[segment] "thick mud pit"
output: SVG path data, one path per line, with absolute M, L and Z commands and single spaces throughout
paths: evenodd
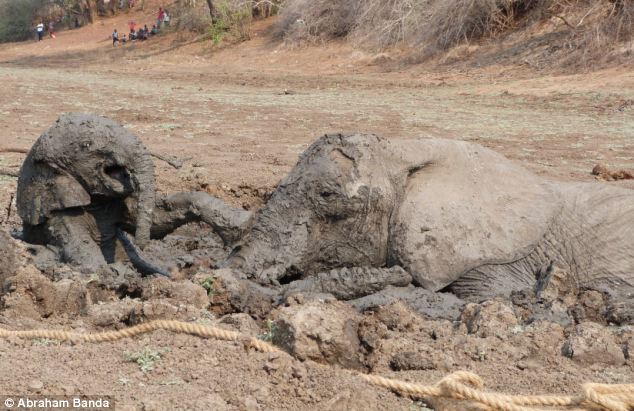
M 466 409 L 464 404 L 436 400 L 426 402 L 402 397 L 371 387 L 336 369 L 343 367 L 408 380 L 431 382 L 457 369 L 468 369 L 484 376 L 489 388 L 513 392 L 575 392 L 584 381 L 631 382 L 634 359 L 634 327 L 610 323 L 610 308 L 600 291 L 571 290 L 563 273 L 554 273 L 554 279 L 537 295 L 531 290 L 516 292 L 510 298 L 469 303 L 447 293 L 433 293 L 414 287 L 389 287 L 383 292 L 346 303 L 326 294 L 276 293 L 242 279 L 229 269 L 213 270 L 214 266 L 225 259 L 229 251 L 211 228 L 202 223 L 189 223 L 161 240 L 152 240 L 144 252 L 148 259 L 166 266 L 178 267 L 173 279 L 151 276 L 142 278 L 129 264 L 117 263 L 102 272 L 80 273 L 64 264 L 44 264 L 29 251 L 29 246 L 5 236 L 2 242 L 18 252 L 2 254 L 2 306 L 0 322 L 6 328 L 58 328 L 91 331 L 117 329 L 156 319 L 174 319 L 212 324 L 252 335 L 283 347 L 290 355 L 247 353 L 238 345 L 158 332 L 133 341 L 75 346 L 46 340 L 26 341 L 0 341 L 1 355 L 7 363 L 48 357 L 46 371 L 28 366 L 17 371 L 21 378 L 4 376 L 16 389 L 29 393 L 114 395 L 123 409 L 315 409 Z M 151 371 L 141 369 L 129 356 L 146 351 L 160 354 Z M 78 374 L 71 377 L 53 378 L 55 366 Z M 186 397 L 176 393 L 181 386 L 193 387 L 199 395 Z M 527 388 L 539 377 L 539 389 Z M 64 366 L 69 355 L 75 360 Z
M 222 216 L 241 213 L 205 193 L 194 194 L 205 201 L 191 202 L 192 194 L 176 194 L 158 201 L 154 226 L 162 235 L 154 235 L 142 252 L 142 258 L 157 267 L 171 267 L 168 277 L 142 274 L 133 258 L 89 269 L 76 259 L 71 265 L 60 261 L 55 245 L 33 245 L 14 239 L 1 230 L 0 323 L 9 328 L 67 328 L 90 332 L 118 329 L 158 319 L 201 322 L 235 330 L 278 345 L 290 355 L 240 352 L 236 345 L 156 333 L 133 342 L 140 350 L 117 353 L 126 342 L 104 344 L 104 348 L 82 346 L 80 355 L 91 364 L 76 376 L 55 381 L 45 372 L 30 367 L 17 371 L 27 378 L 16 384 L 12 375 L 6 381 L 28 393 L 113 395 L 125 407 L 148 409 L 312 409 L 316 407 L 327 409 L 467 409 L 467 405 L 446 400 L 406 398 L 365 385 L 341 368 L 407 379 L 436 380 L 454 370 L 469 369 L 486 377 L 492 387 L 508 392 L 574 392 L 579 382 L 630 383 L 634 364 L 634 332 L 632 310 L 609 292 L 578 286 L 572 273 L 554 267 L 539 277 L 537 284 L 514 290 L 508 298 L 460 297 L 446 290 L 434 292 L 413 285 L 413 275 L 396 265 L 390 268 L 337 268 L 325 271 L 307 266 L 306 271 L 318 273 L 278 284 L 260 284 L 236 268 L 221 268 L 236 252 L 232 244 L 240 235 L 226 231 Z M 48 355 L 40 346 L 74 355 L 75 346 L 45 340 L 23 341 L 0 341 L 0 355 L 9 361 L 21 361 L 22 356 Z M 184 385 L 207 392 L 199 397 L 181 397 L 165 386 Z M 242 189 L 233 191 L 254 201 L 252 195 L 264 204 L 271 195 Z M 138 399 L 130 384 L 154 386 L 153 393 Z M 84 381 L 85 373 L 99 373 L 98 381 L 111 382 L 105 388 Z M 521 384 L 539 376 L 541 390 L 527 389 Z M 213 215 L 200 219 L 201 211 L 213 200 Z M 183 210 L 193 214 L 200 221 L 185 223 Z M 62 367 L 63 355 L 52 362 Z M 238 226 L 251 217 L 243 213 Z M 103 353 L 110 353 L 111 363 L 105 360 Z M 185 208 L 180 200 L 185 195 Z

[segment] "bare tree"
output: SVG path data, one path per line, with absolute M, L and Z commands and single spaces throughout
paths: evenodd
M 213 3 L 213 0 L 206 0 L 209 8 L 210 15 L 212 22 L 212 24 L 215 24 L 217 20 L 217 11 Z

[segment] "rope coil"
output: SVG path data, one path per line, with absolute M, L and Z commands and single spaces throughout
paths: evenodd
M 426 385 L 355 372 L 350 373 L 371 385 L 388 389 L 401 394 L 421 398 L 443 398 L 473 402 L 483 409 L 505 411 L 532 411 L 546 407 L 553 409 L 601 409 L 613 411 L 634 411 L 634 384 L 606 384 L 588 383 L 583 385 L 581 395 L 576 396 L 554 395 L 514 395 L 483 391 L 484 381 L 477 375 L 467 371 L 457 371 L 443 378 L 435 385 Z M 0 328 L 0 338 L 16 338 L 29 339 L 44 338 L 63 341 L 97 343 L 114 341 L 160 330 L 188 334 L 205 338 L 227 341 L 241 342 L 247 349 L 252 348 L 261 352 L 281 352 L 281 349 L 267 342 L 237 332 L 200 324 L 168 320 L 158 320 L 115 331 L 102 332 L 93 334 L 41 329 L 29 330 L 9 330 Z

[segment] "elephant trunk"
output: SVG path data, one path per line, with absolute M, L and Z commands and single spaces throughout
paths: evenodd
M 137 206 L 137 211 L 135 239 L 136 245 L 142 249 L 147 245 L 150 239 L 150 234 L 152 223 L 152 219 L 155 203 L 155 189 L 154 166 L 150 154 L 145 148 L 141 147 L 139 155 L 136 157 L 134 166 L 135 170 L 134 174 L 138 191 Z
M 273 199 L 256 217 L 256 222 L 249 232 L 244 236 L 240 244 L 234 249 L 224 265 L 242 271 L 249 277 L 263 283 L 276 283 L 287 276 L 301 275 L 307 247 L 307 218 L 299 213 L 291 216 L 285 207 L 280 208 Z

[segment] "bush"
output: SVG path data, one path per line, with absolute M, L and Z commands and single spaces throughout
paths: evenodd
M 247 0 L 223 0 L 215 2 L 216 8 L 216 20 L 212 28 L 213 39 L 215 43 L 219 43 L 227 35 L 231 36 L 232 40 L 237 41 L 242 41 L 250 39 L 251 35 L 252 9 L 252 2 Z
M 368 1 L 357 18 L 352 33 L 352 38 L 357 42 L 370 48 L 382 49 L 399 44 L 414 44 L 421 38 L 426 25 L 430 20 L 430 0 L 409 1 L 403 0 L 387 0 L 385 1 Z
M 347 36 L 354 26 L 361 7 L 366 1 L 360 0 L 287 0 L 281 12 L 275 31 L 277 37 L 291 38 L 293 40 L 304 40 L 310 38 L 334 38 Z
M 448 0 L 434 3 L 431 9 L 427 27 L 421 35 L 420 41 L 430 47 L 442 50 L 450 48 L 462 42 L 474 40 L 487 36 L 493 36 L 512 27 L 518 17 L 524 14 L 539 2 L 534 0 Z
M 178 7 L 174 7 L 172 11 L 171 23 L 178 32 L 185 32 L 187 31 L 202 34 L 207 32 L 212 23 L 210 15 L 206 5 L 194 2 L 192 3 L 185 3 Z
M 44 0 L 0 0 L 0 42 L 21 41 L 34 37 L 35 30 L 34 20 L 37 14 L 37 10 L 42 6 Z
M 207 34 L 216 44 L 219 43 L 229 35 L 234 40 L 242 41 L 250 38 L 250 30 L 252 18 L 252 2 L 248 0 L 214 0 L 214 20 L 213 22 L 206 2 L 188 2 L 175 9 L 174 14 L 174 25 L 178 31 L 188 31 L 203 34 Z
M 557 48 L 576 51 L 577 55 L 569 56 L 572 60 L 604 54 L 609 50 L 619 49 L 617 44 L 634 39 L 634 0 L 295 0 L 286 0 L 275 28 L 277 36 L 291 42 L 297 41 L 346 37 L 366 48 L 378 50 L 399 45 L 417 48 L 423 55 L 430 55 L 440 51 L 445 51 L 457 45 L 482 39 L 501 36 L 523 27 L 530 27 L 534 22 L 538 31 L 546 27 L 557 34 L 556 38 L 559 43 L 550 45 L 552 50 Z

